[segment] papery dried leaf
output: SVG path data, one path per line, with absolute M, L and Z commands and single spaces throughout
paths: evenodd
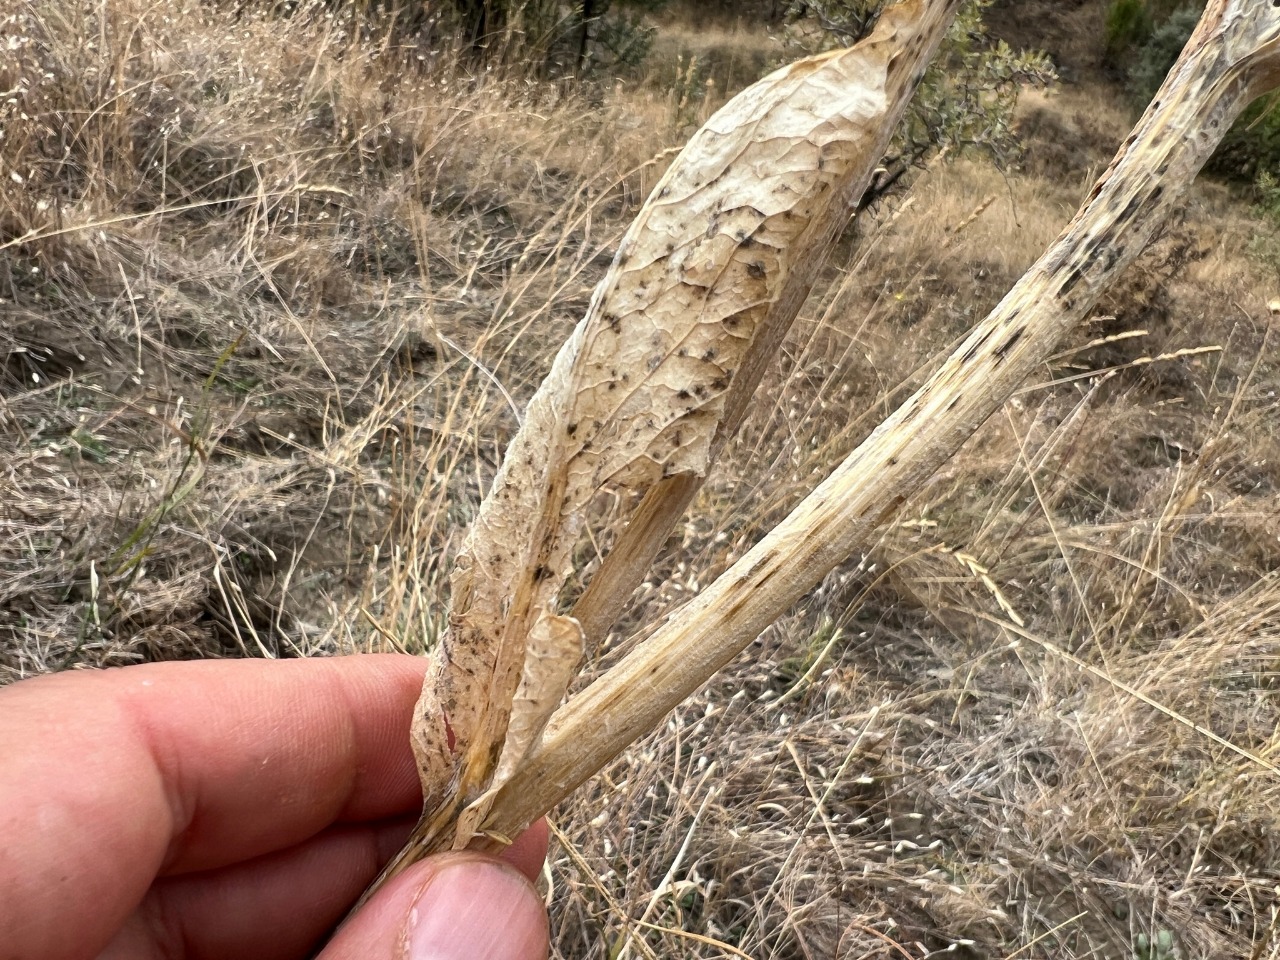
M 912 0 L 886 11 L 874 36 L 853 48 L 804 60 L 776 72 L 738 95 L 695 135 L 641 210 L 579 324 L 534 399 L 465 543 L 454 575 L 451 623 L 417 709 L 413 738 L 428 809 L 443 823 L 489 787 L 506 742 L 511 703 L 525 663 L 525 645 L 537 615 L 555 605 L 589 501 L 606 482 L 640 489 L 677 474 L 705 475 L 725 406 L 725 398 L 763 320 L 784 290 L 797 258 L 812 251 L 814 234 L 831 231 L 833 205 L 849 211 L 856 179 L 885 138 L 887 104 L 900 100 L 925 39 L 915 27 L 926 2 Z M 934 26 L 955 7 L 947 0 L 930 11 Z
M 573 618 L 544 612 L 535 623 L 528 639 L 521 682 L 515 694 L 499 763 L 486 792 L 465 808 L 459 816 L 455 847 L 462 848 L 477 830 L 487 813 L 497 790 L 509 780 L 523 760 L 539 742 L 544 729 L 560 703 L 582 657 L 584 637 L 581 627 Z

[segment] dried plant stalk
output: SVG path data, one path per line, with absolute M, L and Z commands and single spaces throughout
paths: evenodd
M 1211 0 L 1192 38 L 1152 104 L 1064 233 L 927 383 L 878 429 L 772 532 L 622 662 L 556 714 L 544 740 L 499 791 L 484 827 L 498 835 L 513 835 L 566 796 L 688 696 L 855 549 L 868 543 L 872 532 L 924 483 L 1051 353 L 1059 339 L 1086 316 L 1102 291 L 1145 247 L 1245 105 L 1280 83 L 1280 0 Z
M 807 59 L 776 72 L 734 98 L 694 136 L 643 207 L 578 325 L 534 398 L 465 542 L 452 581 L 451 621 L 414 716 L 413 743 L 424 788 L 424 817 L 409 843 L 367 893 L 430 850 L 467 844 L 478 830 L 496 791 L 536 744 L 546 721 L 561 700 L 584 639 L 578 620 L 553 613 L 589 503 L 606 483 L 653 493 L 633 520 L 619 554 L 630 559 L 605 575 L 603 615 L 631 592 L 659 543 L 700 483 L 725 436 L 737 428 L 754 387 L 808 291 L 821 254 L 862 194 L 921 75 L 955 14 L 960 0 L 908 0 L 886 11 L 872 36 L 855 47 Z

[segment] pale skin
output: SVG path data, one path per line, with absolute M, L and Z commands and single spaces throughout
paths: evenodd
M 303 958 L 314 952 L 415 824 L 422 798 L 406 733 L 425 667 L 420 658 L 388 655 L 288 662 L 238 661 L 157 664 L 102 671 L 80 671 L 22 681 L 0 691 L 0 958 Z M 431 858 L 391 883 L 325 947 L 322 958 L 491 957 L 500 960 L 546 960 L 546 914 L 532 886 L 546 852 L 546 828 L 540 823 L 496 860 L 467 852 Z

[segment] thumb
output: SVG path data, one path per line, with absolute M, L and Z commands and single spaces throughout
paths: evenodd
M 546 960 L 549 951 L 548 924 L 544 904 L 528 880 L 516 869 L 492 857 L 470 852 L 441 854 L 414 865 L 390 883 L 341 929 L 316 960 Z

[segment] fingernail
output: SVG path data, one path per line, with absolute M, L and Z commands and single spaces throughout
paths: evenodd
M 419 895 L 410 912 L 407 925 L 407 957 L 411 960 L 545 960 L 549 948 L 545 907 L 529 883 L 515 870 L 486 860 L 471 860 L 441 867 Z

